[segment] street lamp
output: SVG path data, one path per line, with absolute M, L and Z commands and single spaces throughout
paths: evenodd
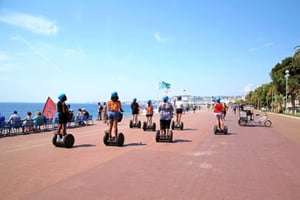
M 288 98 L 287 100 L 288 94 L 288 79 L 290 75 L 289 72 L 289 70 L 286 70 L 285 72 L 286 86 L 286 94 L 285 109 L 286 114 L 287 112 L 287 102 Z

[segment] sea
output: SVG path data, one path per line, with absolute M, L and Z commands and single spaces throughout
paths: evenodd
M 0 102 L 0 113 L 5 116 L 5 120 L 8 120 L 11 114 L 15 111 L 20 115 L 21 119 L 25 118 L 27 112 L 30 111 L 32 114 L 32 116 L 35 116 L 36 111 L 43 111 L 45 104 L 46 103 L 28 103 L 4 102 Z M 88 111 L 90 115 L 93 115 L 93 120 L 96 120 L 98 115 L 98 103 L 70 103 L 70 108 L 74 110 L 75 117 L 79 108 L 83 108 Z M 124 111 L 123 116 L 127 117 L 131 116 L 131 112 L 130 103 L 124 103 L 123 102 L 122 107 Z M 142 109 L 143 108 L 145 106 L 141 105 Z M 57 114 L 56 112 L 56 116 L 57 118 Z

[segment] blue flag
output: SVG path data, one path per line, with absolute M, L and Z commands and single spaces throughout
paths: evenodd
M 159 88 L 162 89 L 167 88 L 165 89 L 169 89 L 171 86 L 171 84 L 169 83 L 167 83 L 163 81 L 162 80 L 159 84 Z

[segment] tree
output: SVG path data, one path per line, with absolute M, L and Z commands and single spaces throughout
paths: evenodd
M 289 70 L 289 74 L 290 74 L 288 81 L 288 88 L 287 93 L 291 98 L 292 110 L 295 110 L 295 99 L 300 90 L 300 50 L 297 50 L 294 56 L 285 58 L 281 63 L 277 63 L 272 69 L 270 75 L 273 83 L 279 95 L 285 96 L 286 90 L 285 70 Z

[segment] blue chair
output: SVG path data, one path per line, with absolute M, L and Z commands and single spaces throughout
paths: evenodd
M 1 128 L 0 127 L 1 131 L 1 137 L 6 136 L 10 133 L 11 128 L 11 124 L 8 122 L 4 122 L 6 121 L 2 122 L 0 126 Z
M 33 120 L 25 120 L 27 121 L 23 122 L 22 126 L 23 132 L 24 134 L 29 133 L 34 130 L 34 125 Z
M 95 124 L 93 122 L 93 115 L 89 115 L 89 116 L 86 120 L 86 124 L 89 125 Z
M 46 118 L 45 121 L 45 130 L 49 131 L 47 130 L 53 130 L 54 129 L 53 122 L 53 118 Z
M 22 128 L 22 121 L 21 120 L 18 120 L 11 122 L 10 131 L 8 132 L 12 131 L 12 134 L 15 135 L 19 133 L 19 129 Z

